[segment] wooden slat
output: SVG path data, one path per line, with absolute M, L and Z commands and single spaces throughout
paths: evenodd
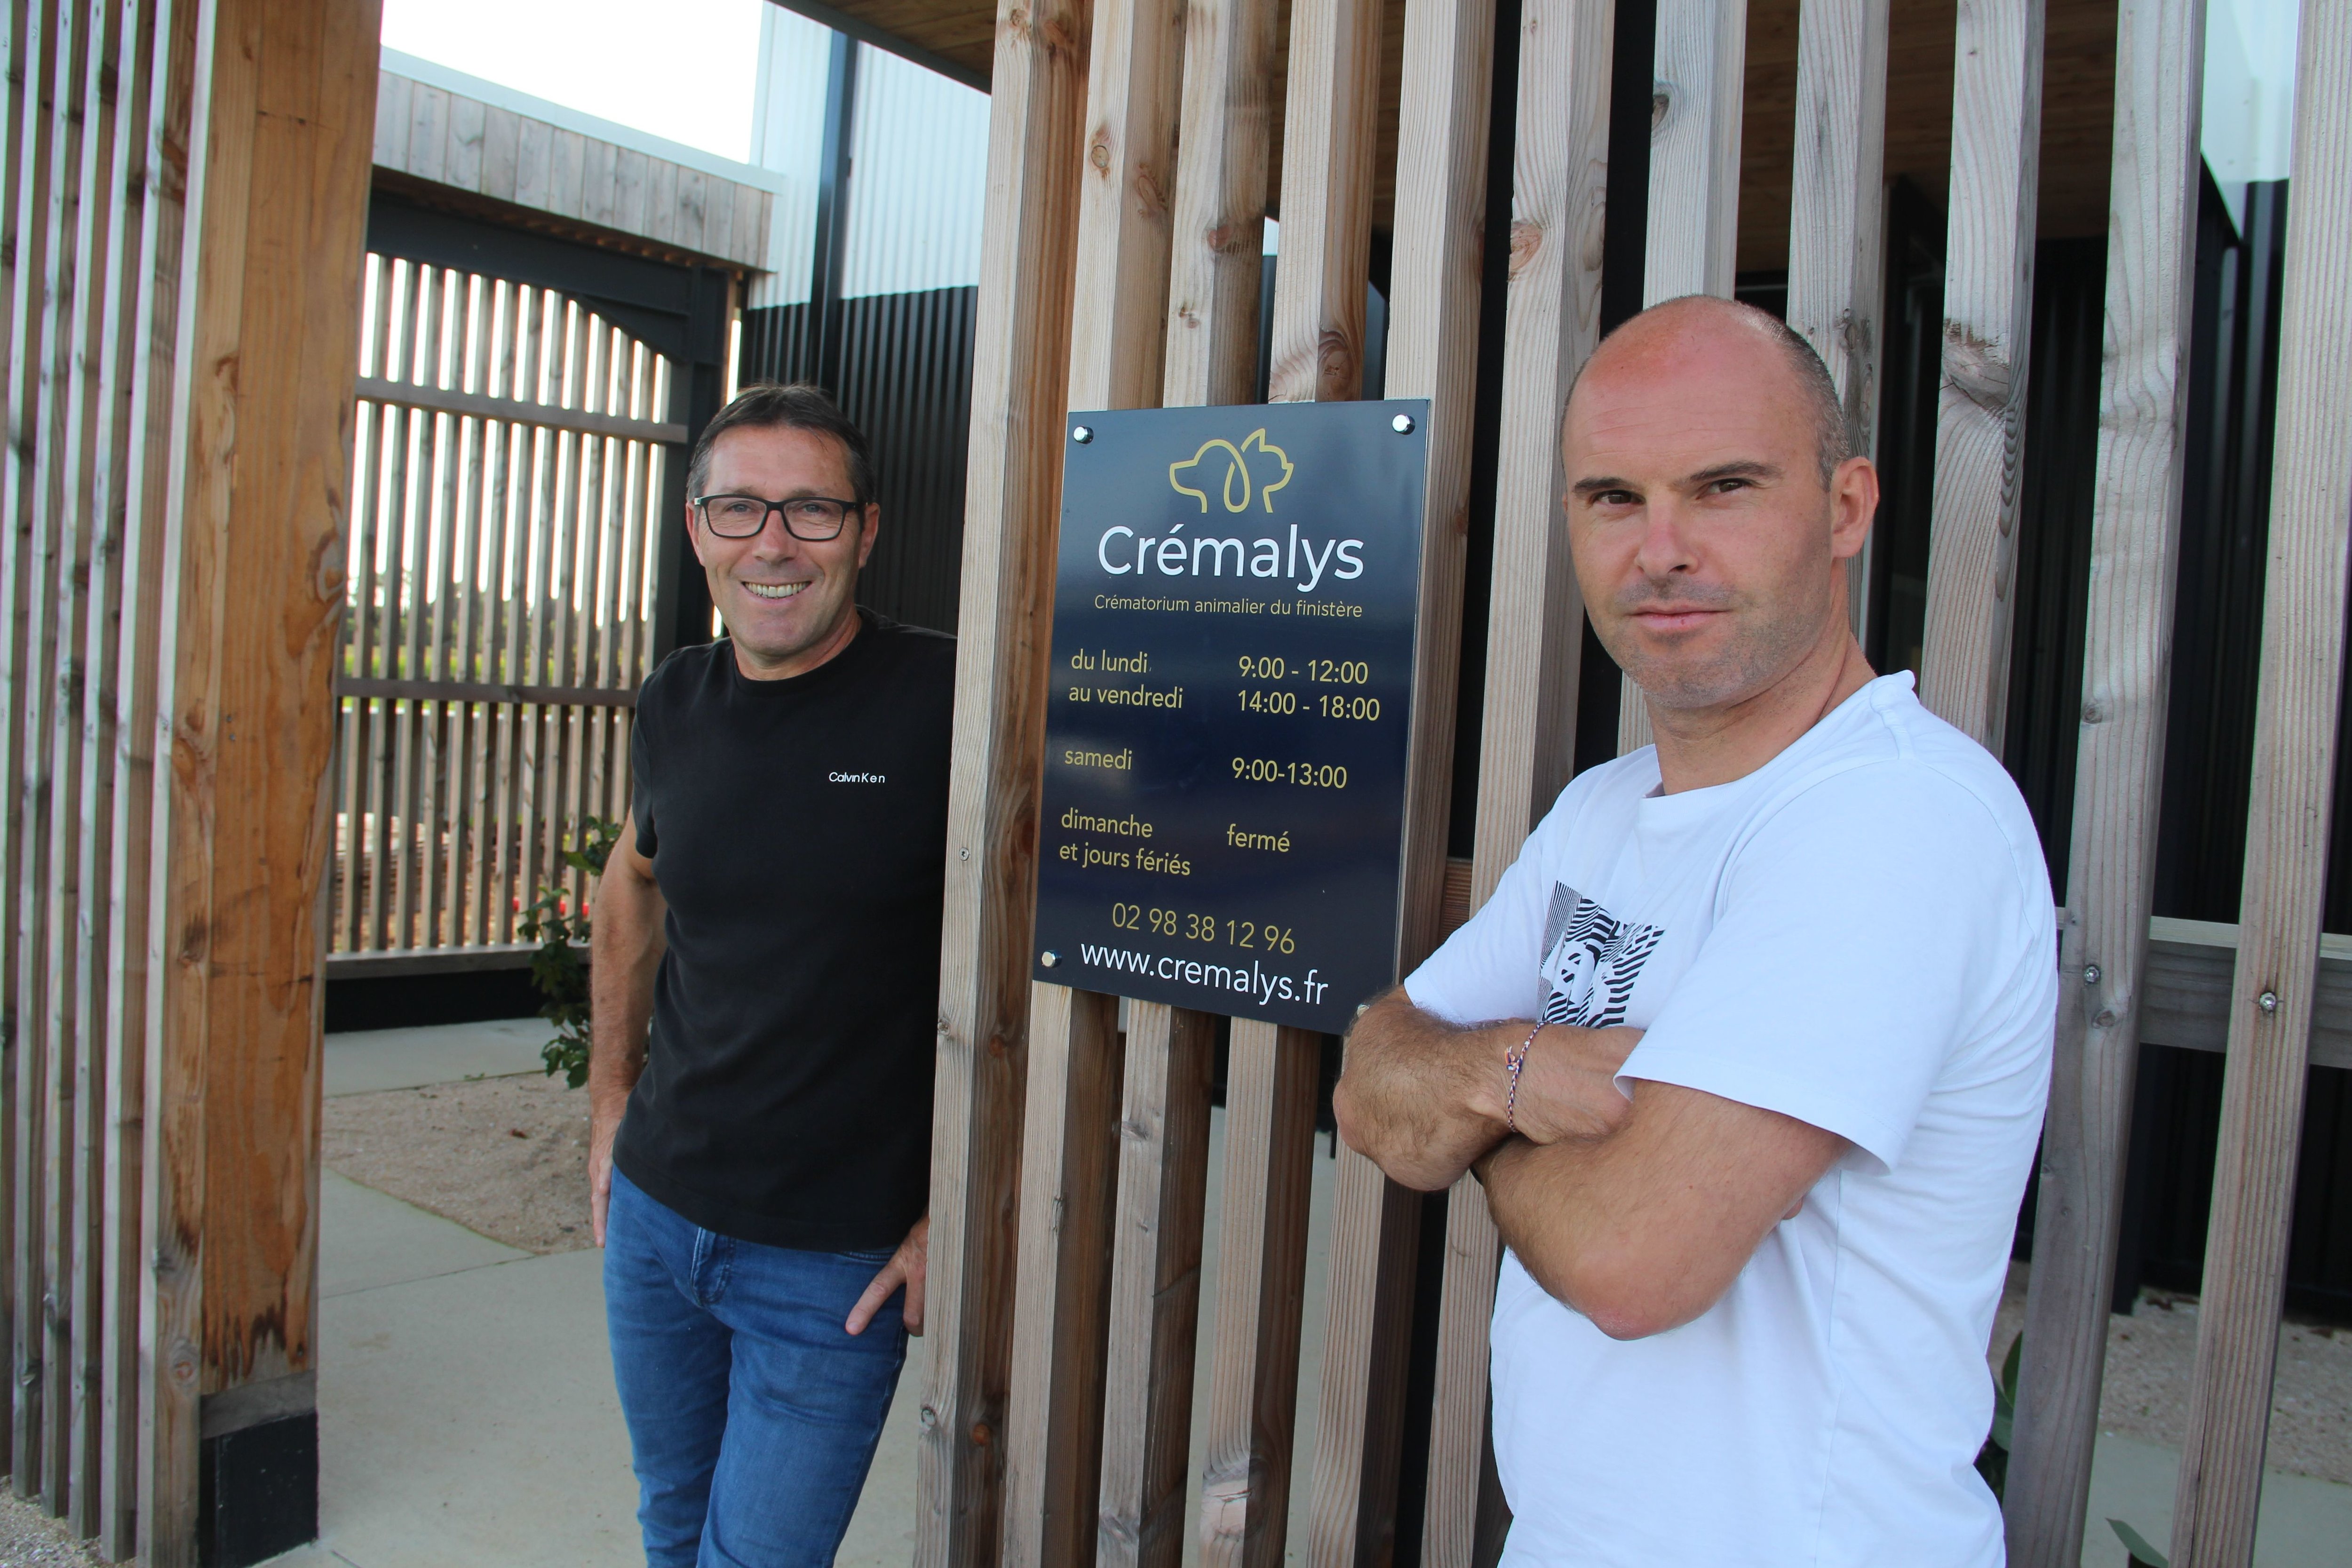
M 2171 1556 L 2185 1568 L 2248 1562 L 2252 1553 L 2306 1076 L 2305 1060 L 2324 893 L 2345 624 L 2347 519 L 2352 521 L 2352 446 L 2342 438 L 2341 412 L 2352 399 L 2352 291 L 2346 288 L 2347 256 L 2352 256 L 2352 11 L 2314 0 L 2301 16 L 2292 180 L 2295 206 L 2286 237 L 2271 515 L 2240 940 L 2192 1393 L 2175 1496 Z
M 1184 7 L 1183 142 L 1176 174 L 1163 401 L 1168 405 L 1231 405 L 1252 400 L 1260 312 L 1263 244 L 1277 14 L 1275 0 L 1196 0 Z
M 2072 1568 L 2081 1562 L 2148 962 L 2180 510 L 2196 247 L 2203 6 L 2196 0 L 2133 0 L 2120 8 L 2098 458 L 2081 710 L 2053 1080 L 2045 1128 L 2018 1409 L 2005 1500 L 2010 1561 L 2022 1568 Z
M 203 133 L 191 149 L 194 236 L 166 572 L 170 807 L 163 929 L 174 933 L 148 1096 L 151 1361 L 138 1545 L 150 1568 L 194 1563 L 200 1397 L 313 1368 L 316 1300 L 319 882 L 326 859 L 332 707 L 321 700 L 335 661 L 341 586 L 318 563 L 335 558 L 347 473 L 378 37 L 372 5 L 322 6 L 298 0 L 221 0 L 209 7 Z M 198 372 L 234 363 L 235 377 Z
M 105 1022 L 106 1089 L 102 1289 L 107 1305 L 102 1350 L 105 1387 L 97 1537 L 106 1556 L 120 1561 L 135 1551 L 142 1429 L 143 1223 L 146 1051 L 162 970 L 152 914 L 160 630 L 172 424 L 167 415 L 175 372 L 184 190 L 164 159 L 171 137 L 185 135 L 195 51 L 187 45 L 193 8 L 158 0 L 140 12 L 138 64 L 127 76 L 127 91 L 140 116 L 134 152 L 128 138 L 120 189 L 138 193 L 140 231 L 126 435 L 118 674 L 112 692 L 117 772 L 111 806 L 108 962 L 113 978 Z
M 1017 1271 L 1022 1304 L 1014 1321 L 1013 1378 L 1008 1405 L 1003 1561 L 1006 1565 L 1083 1563 L 1092 1552 L 1104 1408 L 1102 1394 L 1109 1286 L 1111 1197 L 1118 1178 L 1118 1118 L 1123 1060 L 1117 1038 L 1117 998 L 1039 984 L 1033 988 Z
M 1482 905 L 1570 774 L 1583 613 L 1558 507 L 1563 489 L 1558 418 L 1575 374 L 1598 340 L 1614 9 L 1603 0 L 1531 0 L 1521 11 L 1511 252 L 1497 462 L 1495 546 L 1474 853 L 1464 913 Z M 1479 1480 L 1488 1443 L 1488 1333 L 1500 1244 L 1478 1184 L 1465 1179 L 1449 1194 L 1422 1558 L 1432 1568 L 1468 1568 L 1481 1536 Z
M 1137 1000 L 1129 1003 L 1114 1238 L 1097 1561 L 1104 1568 L 1175 1568 L 1182 1555 L 1201 1268 L 1214 1021 L 1206 1014 Z
M 1650 157 L 1643 300 L 1645 307 L 1690 294 L 1732 297 L 1735 279 L 1747 6 L 1738 0 L 1659 0 L 1656 18 L 1654 53 L 1655 90 L 1664 102 L 1654 112 Z M 1621 680 L 1618 752 L 1621 755 L 1652 743 L 1652 726 L 1645 699 L 1629 676 Z
M 1281 184 L 1282 256 L 1277 267 L 1269 367 L 1270 401 L 1351 400 L 1361 395 L 1381 11 L 1376 0 L 1294 0 L 1291 12 Z
M 1052 1005 L 1032 1012 L 1031 1073 L 1059 1069 L 1070 1075 L 1066 1085 L 1029 1084 L 1023 1163 L 1024 1237 L 1017 1288 L 1003 1541 L 1006 1565 L 1084 1562 L 1097 1551 L 1088 1516 L 1098 1503 L 1102 1555 L 1135 1561 L 1134 1510 L 1156 1475 L 1139 1447 L 1118 1440 L 1172 1399 L 1179 1434 L 1189 1421 L 1189 1382 L 1163 1386 L 1156 1376 L 1105 1407 L 1106 1364 L 1158 1366 L 1158 1322 L 1131 1310 L 1141 1279 L 1148 1305 L 1161 1276 L 1157 1254 L 1112 1237 L 1110 1211 L 1093 1199 L 1040 1237 L 1027 1222 L 1076 1163 L 1104 1182 L 1102 1128 L 1120 1121 L 1113 1094 L 1124 1081 L 1127 1126 L 1172 1127 L 1181 1136 L 1173 1170 L 1181 1187 L 1183 1134 L 1207 1121 L 1205 1078 L 1195 1106 L 1166 1100 L 1190 1089 L 1184 1074 L 1169 1075 L 1170 1010 L 1156 1009 L 1157 1032 L 1130 1030 L 1124 1079 L 1087 1059 L 1105 997 L 1060 995 L 1040 985 L 1034 994 Z M 1179 8 L 1170 0 L 1104 0 L 1094 10 L 1085 121 L 1087 140 L 1079 183 L 1066 397 L 1069 408 L 1134 408 L 1156 405 L 1160 390 L 1170 258 L 1170 212 L 1181 47 Z M 1117 1152 L 1121 1193 L 1156 1169 L 1157 1142 Z M 1173 1037 L 1189 1045 L 1207 1026 L 1202 1015 L 1182 1014 Z M 1192 1314 L 1165 1326 L 1182 1331 L 1182 1370 L 1190 1374 Z M 1051 577 L 1039 584 L 1041 618 L 1050 622 Z M 1150 1237 L 1181 1257 L 1181 1237 L 1153 1231 Z M 1191 1246 L 1197 1264 L 1200 1198 L 1194 1194 Z M 1052 1340 L 1030 1331 L 1035 1315 L 1054 1324 Z M 1038 429 L 1032 437 L 1061 446 L 1059 429 Z M 1116 1258 L 1107 1289 L 1099 1275 L 1103 1258 Z M 1176 1475 L 1180 1504 L 1183 1458 L 1180 1435 Z M 1124 1297 L 1131 1309 L 1114 1315 L 1112 1300 Z
M 1409 968 L 1436 944 L 1441 910 L 1450 791 L 1483 237 L 1494 22 L 1490 0 L 1411 0 L 1406 8 L 1401 117 L 1415 132 L 1400 140 L 1398 207 L 1418 217 L 1395 234 L 1386 392 L 1430 399 L 1428 483 L 1422 533 L 1412 735 L 1406 789 L 1400 962 Z M 1320 1568 L 1385 1558 L 1392 1550 L 1420 1200 L 1350 1151 L 1339 1162 L 1309 1557 Z M 1294 89 L 1291 127 L 1309 112 Z
M 1311 1033 L 1237 1018 L 1232 1025 L 1228 1058 L 1223 1198 L 1212 1387 L 1206 1430 L 1199 1537 L 1201 1568 L 1278 1568 L 1285 1557 L 1319 1062 L 1319 1038 Z
M 2043 24 L 2042 0 L 1979 0 L 1957 11 L 1951 173 L 1948 204 L 1942 349 L 1921 695 L 1926 706 L 2000 755 L 2005 718 L 2016 521 L 2026 404 L 2039 148 Z
M 968 461 L 933 1139 L 929 1326 L 932 1352 L 919 1453 L 914 1559 L 919 1568 L 984 1568 L 1000 1547 L 1002 1456 L 1013 1316 L 1013 1263 L 1035 862 L 1034 820 L 1070 342 L 1074 253 L 1083 154 L 1087 9 L 1083 0 L 1003 1 L 998 11 Z
M 2237 928 L 2232 924 L 2158 918 L 2151 919 L 2141 990 L 2139 1036 L 2142 1042 L 2221 1054 L 2228 1049 Z M 2322 934 L 2308 1052 L 2312 1065 L 2352 1069 L 2352 937 Z
M 1796 112 L 1786 319 L 1819 353 L 1840 395 L 1855 454 L 1874 454 L 1879 391 L 1877 353 L 1884 292 L 1883 190 L 1889 0 L 1803 0 L 1800 10 Z M 1847 563 L 1848 620 L 1858 639 L 1865 630 L 1870 549 L 1868 542 Z

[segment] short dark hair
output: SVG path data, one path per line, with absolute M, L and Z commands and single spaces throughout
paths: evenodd
M 824 390 L 812 384 L 761 382 L 743 387 L 707 425 L 695 444 L 689 460 L 687 486 L 689 496 L 701 494 L 708 482 L 711 451 L 718 437 L 735 428 L 785 428 L 815 432 L 836 438 L 845 448 L 854 500 L 862 504 L 873 500 L 871 447 L 866 436 Z
M 1694 300 L 1712 300 L 1765 331 L 1780 348 L 1809 404 L 1816 430 L 1817 458 L 1822 483 L 1827 488 L 1840 464 L 1855 455 L 1855 443 L 1850 420 L 1828 369 L 1811 342 L 1779 317 L 1742 301 L 1724 300 L 1713 296 L 1697 295 L 1661 301 L 1622 322 L 1603 338 L 1603 342 L 1652 311 Z M 1584 371 L 1580 366 L 1576 379 L 1580 381 Z

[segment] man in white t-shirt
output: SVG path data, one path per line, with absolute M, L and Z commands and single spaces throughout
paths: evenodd
M 2057 984 L 2051 889 L 2032 819 L 1997 760 L 1919 706 L 1907 673 L 1875 679 L 1848 628 L 1845 565 L 1864 543 L 1878 495 L 1873 465 L 1853 454 L 1830 380 L 1805 342 L 1764 313 L 1712 299 L 1662 304 L 1612 334 L 1585 369 L 1564 417 L 1567 526 L 1594 629 L 1644 694 L 1658 743 L 1575 779 L 1474 919 L 1357 1024 L 1336 1099 L 1342 1136 L 1403 1184 L 1433 1191 L 1475 1169 L 1507 1247 L 1492 1323 L 1494 1440 L 1513 1521 L 1505 1565 L 1985 1567 L 2003 1560 L 2000 1510 L 1972 1465 L 1992 1415 L 1985 1351 L 2044 1105 Z

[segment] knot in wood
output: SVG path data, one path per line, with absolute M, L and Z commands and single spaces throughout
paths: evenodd
M 1111 155 L 1107 132 L 1099 132 L 1092 143 L 1089 153 L 1089 161 L 1098 172 L 1108 173 L 1111 164 Z
M 1669 116 L 1678 89 L 1675 84 L 1665 80 L 1654 79 L 1652 103 L 1652 134 L 1654 139 Z
M 2103 1008 L 2095 1016 L 2093 1021 L 2095 1026 L 2102 1029 L 2113 1028 L 2116 1022 L 2116 1016 L 2112 1009 Z
M 993 1436 L 992 1429 L 986 1422 L 975 1422 L 970 1429 L 970 1437 L 974 1446 L 984 1448 L 992 1444 Z
M 2084 701 L 2082 712 L 2082 721 L 2087 725 L 2095 725 L 2105 721 L 2109 716 L 2106 707 L 2096 698 Z
M 1990 414 L 2005 415 L 2010 405 L 2013 381 L 2012 368 L 1997 346 L 1959 322 L 1946 321 L 1941 366 L 1946 384 Z
M 1512 222 L 1510 232 L 1510 245 L 1507 266 L 1507 279 L 1516 281 L 1541 247 L 1544 232 L 1543 225 L 1525 219 Z

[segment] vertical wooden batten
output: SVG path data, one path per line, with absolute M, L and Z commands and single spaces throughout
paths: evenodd
M 1840 395 L 1853 453 L 1871 457 L 1876 452 L 1879 331 L 1884 296 L 1882 218 L 1889 0 L 1805 0 L 1801 8 L 1786 320 L 1819 353 Z M 1848 620 L 1858 638 L 1864 633 L 1869 581 L 1870 542 L 1847 562 Z
M 2046 1120 L 2019 1396 L 2005 1498 L 2010 1561 L 2022 1568 L 2068 1568 L 2081 1561 L 2134 1095 L 2160 800 L 2184 460 L 2198 194 L 2203 8 L 2198 0 L 2127 0 L 2119 12 L 2097 486 L 2094 510 L 2084 666 L 2051 1100 Z
M 1575 375 L 1599 338 L 1614 10 L 1609 0 L 1529 0 L 1521 12 L 1508 293 L 1504 341 L 1492 581 L 1470 910 L 1482 906 L 1570 775 L 1583 613 L 1559 505 L 1564 489 L 1558 421 Z M 1488 1338 L 1500 1245 L 1479 1184 L 1465 1177 L 1449 1194 L 1422 1560 L 1430 1568 L 1470 1568 L 1480 1535 L 1480 1472 L 1488 1438 Z
M 1449 804 L 1475 393 L 1494 38 L 1492 0 L 1410 0 L 1405 9 L 1400 122 L 1413 129 L 1399 142 L 1397 211 L 1416 216 L 1394 232 L 1385 394 L 1431 399 L 1415 647 L 1413 726 L 1408 762 L 1398 948 L 1401 966 L 1413 966 L 1437 943 Z M 1411 1330 L 1420 1197 L 1394 1184 L 1361 1155 L 1347 1150 L 1339 1162 L 1309 1560 L 1320 1568 L 1383 1559 L 1394 1550 L 1395 1499 L 1402 1454 L 1404 1364 Z M 1293 89 L 1291 125 L 1307 113 Z
M 1241 404 L 1251 401 L 1258 336 L 1267 176 L 1277 14 L 1274 0 L 1196 0 L 1184 7 L 1185 36 L 1181 100 L 1182 145 L 1176 171 L 1163 395 L 1165 405 Z
M 311 1465 L 320 1072 L 320 888 L 329 850 L 325 785 L 333 737 L 331 680 L 343 599 L 341 560 L 379 16 L 371 1 L 223 0 L 200 18 L 195 42 L 185 288 L 166 551 L 159 721 L 167 727 L 171 777 L 160 811 L 161 1032 L 152 1037 L 147 1120 L 156 1142 L 145 1170 L 151 1265 L 145 1314 L 153 1370 L 139 1521 L 142 1555 L 155 1568 L 197 1561 L 198 1448 L 211 1445 L 213 1529 L 294 1542 L 315 1531 L 315 1479 L 284 1505 L 309 1517 L 254 1518 L 263 1500 L 236 1453 L 242 1434 L 283 1422 L 309 1424 Z
M 929 1325 L 933 1358 L 922 1409 L 914 1558 L 919 1568 L 985 1568 L 1000 1552 L 1003 1443 L 1011 1361 L 1037 822 L 1036 809 L 1071 332 L 1075 244 L 1086 141 L 1088 0 L 1005 1 L 998 9 L 992 86 L 989 166 L 975 338 L 960 616 L 954 757 L 950 783 L 938 1066 L 934 1094 Z
M 2346 289 L 2346 258 L 2352 253 L 2352 11 L 2329 0 L 2308 0 L 2302 10 L 2284 283 L 2275 445 L 2250 808 L 2220 1136 L 2190 1406 L 2176 1491 L 2171 1556 L 2183 1568 L 2218 1568 L 2252 1559 L 2305 1095 L 2328 844 L 2347 598 L 2347 522 L 2352 522 L 2352 446 L 2343 439 L 2342 413 L 2352 398 L 2352 291 Z
M 1087 1562 L 1097 1553 L 1095 1506 L 1099 1499 L 1104 1549 L 1117 1538 L 1109 1521 L 1126 1519 L 1130 1548 L 1144 1480 L 1140 1453 L 1103 1441 L 1106 1368 L 1150 1352 L 1156 1325 L 1116 1310 L 1158 1272 L 1111 1221 L 1124 1212 L 1132 1149 L 1114 1136 L 1123 1089 L 1133 1123 L 1139 1093 L 1156 1136 L 1165 1118 L 1181 1145 L 1196 1119 L 1205 1138 L 1206 1087 L 1195 1117 L 1154 1100 L 1171 1090 L 1164 1059 L 1142 1060 L 1131 1032 L 1124 1068 L 1113 1058 L 1113 1034 L 1097 1022 L 1110 998 L 1079 994 L 1052 997 L 1034 1025 L 1070 1031 L 1066 1037 L 1033 1036 L 1033 1071 L 1060 1069 L 1064 1084 L 1032 1084 L 1026 1104 L 1038 1118 L 1024 1129 L 1021 1261 L 1040 1265 L 1035 1278 L 1022 1274 L 1008 1433 L 1021 1452 L 1007 1454 L 1006 1563 Z M 1083 165 L 1078 175 L 1066 406 L 1089 409 L 1149 406 L 1158 402 L 1162 373 L 1181 32 L 1173 0 L 1103 0 L 1092 16 Z M 1050 641 L 1057 520 L 1049 518 L 1034 607 L 1040 657 Z M 1065 1180 L 1091 1180 L 1097 1187 L 1074 1204 L 1054 1202 Z M 1042 1308 L 1055 1321 L 1053 1340 L 1025 1331 L 1022 1320 Z M 1059 418 L 1032 437 L 1063 446 Z M 1192 1169 L 1179 1150 L 1172 1172 L 1179 1187 Z M 1191 1244 L 1197 1257 L 1200 1231 L 1195 1194 Z M 1118 1181 L 1122 1203 L 1108 1205 L 1103 1187 Z M 1032 801 L 1042 745 L 1030 755 Z M 1164 1029 L 1152 1048 L 1163 1058 L 1170 1043 Z M 1191 1316 L 1183 1321 L 1188 1372 Z
M 2043 49 L 2043 0 L 1977 0 L 1958 9 L 1939 392 L 1921 693 L 1925 705 L 1999 755 L 2003 741 L 2031 329 Z
M 1731 298 L 1735 282 L 1747 13 L 1745 0 L 1659 0 L 1656 15 L 1654 125 L 1649 171 L 1643 297 L 1644 308 L 1691 294 Z M 1618 750 L 1622 755 L 1651 743 L 1652 730 L 1646 700 L 1630 676 L 1622 679 Z

